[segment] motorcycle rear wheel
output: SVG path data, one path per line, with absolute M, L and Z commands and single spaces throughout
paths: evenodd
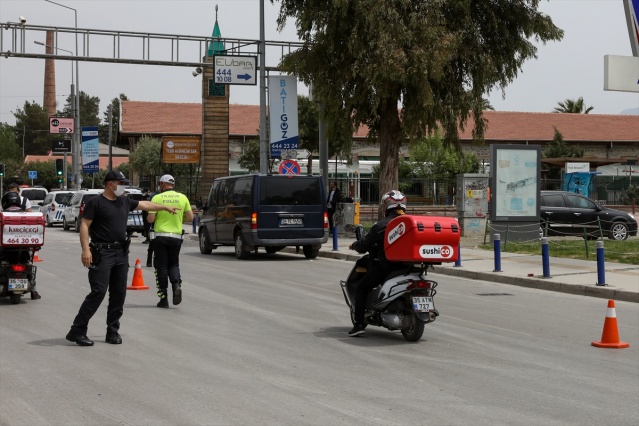
M 410 328 L 401 330 L 403 337 L 408 341 L 415 342 L 420 340 L 423 334 L 424 330 L 424 322 L 416 318 L 415 318 L 413 323 Z
M 11 304 L 19 304 L 21 301 L 22 294 L 13 293 L 10 296 L 10 300 Z

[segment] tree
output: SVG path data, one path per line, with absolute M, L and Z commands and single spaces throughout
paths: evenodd
M 256 139 L 253 139 L 246 142 L 243 154 L 239 157 L 238 162 L 239 166 L 249 171 L 249 173 L 255 173 L 260 171 L 260 141 Z M 270 157 L 270 153 L 267 153 L 267 164 L 269 173 L 273 172 L 275 160 Z
M 51 142 L 55 137 L 49 134 L 49 118 L 48 111 L 40 105 L 35 102 L 31 103 L 26 100 L 23 109 L 19 109 L 13 113 L 17 124 L 13 126 L 17 141 L 23 141 L 25 155 L 42 155 L 51 150 Z
M 13 160 L 18 161 L 22 160 L 21 146 L 18 143 L 15 131 L 15 127 L 7 124 L 8 123 L 0 123 L 0 151 L 2 154 L 2 161 L 3 163 L 9 160 Z
M 145 136 L 139 139 L 136 149 L 130 153 L 130 166 L 134 169 L 141 175 L 145 175 L 156 176 L 161 174 L 163 170 L 161 159 L 161 140 L 149 136 Z
M 120 109 L 120 100 L 128 100 L 128 98 L 125 94 L 121 93 L 118 98 L 113 98 L 110 104 L 112 111 L 112 141 L 114 146 L 118 139 L 117 137 L 119 127 Z M 100 143 L 107 144 L 109 143 L 109 125 L 108 127 L 109 119 L 108 107 L 103 114 L 103 123 L 99 127 L 99 139 Z
M 91 96 L 83 91 L 80 91 L 80 123 L 82 127 L 93 126 L 97 126 L 100 124 L 99 113 L 99 105 L 100 101 L 99 97 Z M 71 105 L 71 96 L 66 98 L 66 103 L 63 110 L 58 114 L 69 117 L 74 117 L 75 105 Z
M 544 158 L 559 158 L 570 157 L 579 158 L 583 157 L 584 152 L 583 148 L 579 148 L 578 146 L 567 145 L 564 141 L 563 136 L 556 127 L 554 133 L 553 142 L 543 149 L 542 156 Z M 541 165 L 544 170 L 549 170 L 547 177 L 550 179 L 560 179 L 562 166 L 558 166 L 545 163 Z
M 579 97 L 577 101 L 567 99 L 563 102 L 558 102 L 558 106 L 554 108 L 553 113 L 573 113 L 580 114 L 582 113 L 587 114 L 595 108 L 591 106 L 585 109 L 583 97 Z
M 550 18 L 538 11 L 539 0 L 504 0 L 484 1 L 453 0 L 429 1 L 391 0 L 382 2 L 363 0 L 335 1 L 282 0 L 277 25 L 282 28 L 289 17 L 295 18 L 298 35 L 304 43 L 303 47 L 287 55 L 280 64 L 284 70 L 296 74 L 301 81 L 313 85 L 314 95 L 324 103 L 326 115 L 332 131 L 344 135 L 361 125 L 368 125 L 370 136 L 379 140 L 381 162 L 380 193 L 397 187 L 398 177 L 399 149 L 405 137 L 421 137 L 441 125 L 446 143 L 458 143 L 458 126 L 464 127 L 471 116 L 474 122 L 473 136 L 481 140 L 486 126 L 482 116 L 483 96 L 495 88 L 504 89 L 517 75 L 525 61 L 536 56 L 537 49 L 530 40 L 534 38 L 543 42 L 562 39 L 563 31 L 556 27 Z

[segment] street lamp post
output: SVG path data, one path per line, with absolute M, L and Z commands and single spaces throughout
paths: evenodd
M 73 10 L 75 19 L 75 54 L 76 58 L 75 65 L 76 70 L 75 75 L 76 82 L 75 87 L 77 95 L 75 97 L 75 117 L 74 134 L 72 148 L 72 159 L 73 189 L 80 189 L 81 181 L 81 159 L 79 156 L 81 144 L 80 102 L 79 71 L 79 61 L 77 60 L 78 54 L 77 10 L 71 7 L 49 0 L 45 0 L 45 1 L 67 9 Z
M 76 112 L 77 105 L 75 101 L 76 97 L 74 87 L 74 74 L 73 63 L 71 69 L 71 83 L 70 87 L 71 93 L 70 92 L 71 100 L 71 106 L 74 111 L 74 119 L 78 115 Z M 68 153 L 64 152 L 63 171 L 63 182 L 62 189 L 67 189 L 67 154 Z M 71 51 L 61 48 L 55 46 L 51 46 L 37 40 L 33 42 L 38 45 L 39 45 L 73 54 Z M 23 158 L 24 156 L 24 132 L 23 134 Z M 73 168 L 73 162 L 72 165 Z

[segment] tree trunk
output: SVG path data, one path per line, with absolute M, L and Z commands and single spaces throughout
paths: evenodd
M 401 145 L 401 128 L 397 101 L 393 99 L 388 99 L 386 103 L 380 107 L 380 126 L 379 130 L 380 162 L 379 187 L 380 196 L 393 189 L 398 189 L 399 150 Z M 384 218 L 383 211 L 379 210 L 378 218 Z

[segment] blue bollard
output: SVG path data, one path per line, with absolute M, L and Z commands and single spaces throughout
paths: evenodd
M 335 227 L 332 228 L 333 242 L 333 251 L 338 251 L 338 243 L 337 228 Z
M 454 267 L 461 267 L 461 244 L 458 244 L 457 248 L 458 252 L 458 257 L 456 261 L 455 262 Z
M 551 278 L 550 274 L 549 257 L 549 250 L 548 239 L 547 237 L 543 237 L 541 238 L 542 250 L 542 256 L 543 274 L 543 278 Z
M 598 280 L 596 286 L 606 286 L 605 279 L 605 275 L 604 252 L 604 245 L 603 241 L 596 241 L 597 271 Z
M 494 234 L 494 271 L 492 272 L 502 272 L 501 269 L 501 255 L 500 238 L 500 234 Z

